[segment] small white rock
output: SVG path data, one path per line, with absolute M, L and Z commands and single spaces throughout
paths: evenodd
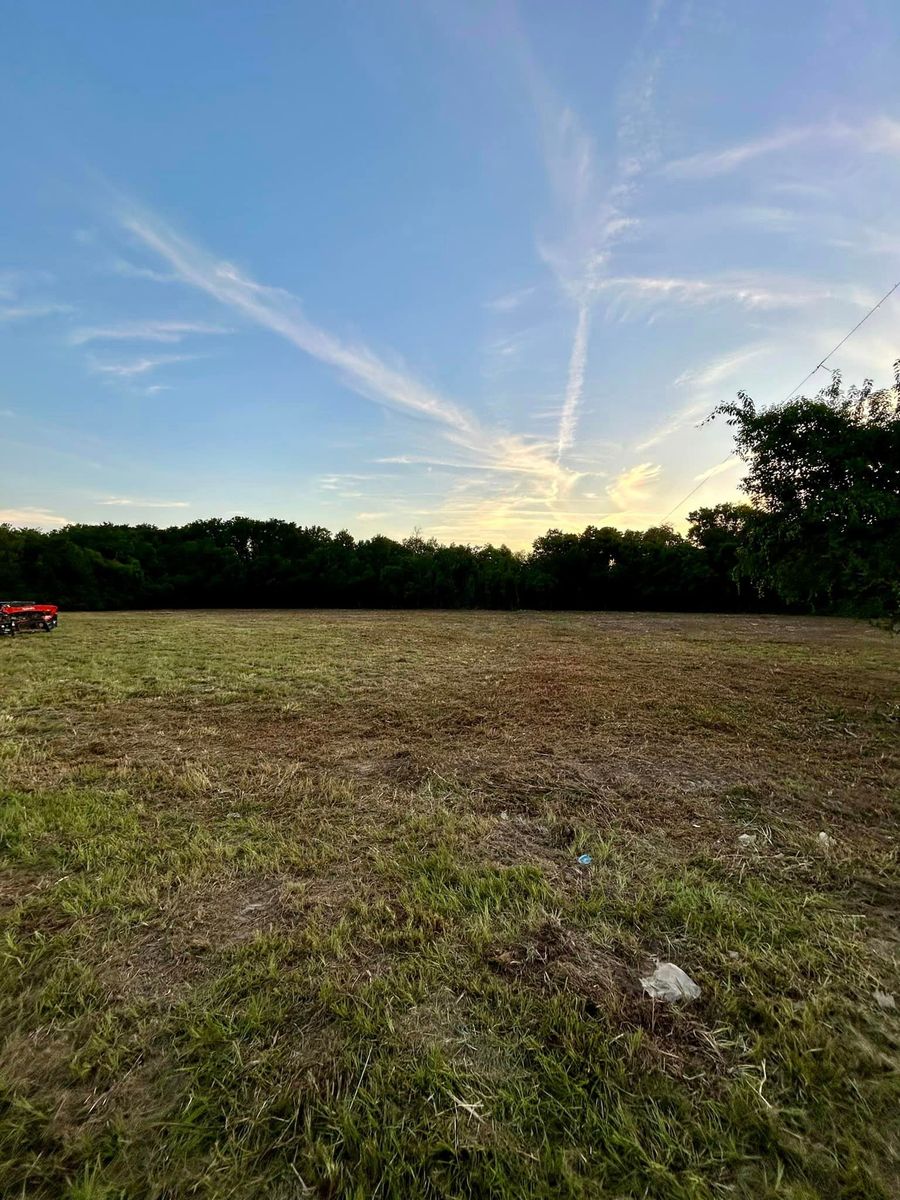
M 834 843 L 834 839 L 826 831 L 820 831 L 817 836 L 817 840 L 822 847 L 826 848 L 831 847 Z
M 652 998 L 667 1001 L 691 1000 L 699 998 L 702 989 L 676 964 L 667 962 L 662 963 L 658 962 L 653 974 L 640 980 L 645 992 Z
M 893 994 L 876 989 L 873 994 L 875 1000 L 879 1007 L 886 1010 L 892 1010 L 896 1008 L 896 1003 Z
M 756 847 L 757 835 L 749 833 L 743 833 L 738 836 L 737 842 L 740 846 L 746 848 Z

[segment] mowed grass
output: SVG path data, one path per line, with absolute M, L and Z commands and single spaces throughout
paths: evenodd
M 899 1014 L 875 1001 L 874 991 L 900 994 L 897 969 L 900 641 L 861 623 L 789 618 L 625 615 L 211 612 L 64 616 L 56 633 L 0 642 L 0 1195 L 79 1198 L 431 1197 L 890 1198 L 900 1195 Z M 645 998 L 637 981 L 656 957 L 680 964 L 703 988 L 699 1002 L 674 1007 Z

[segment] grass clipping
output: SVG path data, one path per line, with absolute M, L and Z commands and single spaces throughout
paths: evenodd
M 898 642 L 861 624 L 800 619 L 489 614 L 187 614 L 67 616 L 54 636 L 0 645 L 0 920 L 0 1195 L 58 1198 L 445 1197 L 882 1198 L 899 1195 L 897 936 Z M 648 996 L 641 982 L 677 963 L 700 993 L 676 1004 Z

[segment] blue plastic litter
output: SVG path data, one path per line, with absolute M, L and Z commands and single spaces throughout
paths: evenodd
M 577 858 L 577 862 L 582 865 L 590 865 L 592 862 L 592 856 L 589 854 L 583 854 Z

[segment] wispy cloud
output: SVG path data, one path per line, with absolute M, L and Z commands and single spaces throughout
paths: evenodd
M 411 375 L 403 366 L 389 364 L 364 345 L 346 342 L 308 319 L 295 298 L 288 292 L 256 282 L 229 263 L 218 259 L 144 212 L 131 209 L 120 215 L 121 224 L 138 240 L 161 257 L 184 283 L 190 284 L 246 318 L 280 336 L 311 357 L 334 368 L 346 384 L 359 395 L 413 417 L 427 420 L 439 428 L 444 438 L 463 451 L 470 465 L 521 473 L 552 487 L 563 487 L 577 475 L 556 463 L 546 443 L 486 427 L 470 412 Z
M 155 370 L 160 367 L 193 360 L 199 356 L 193 355 L 172 354 L 153 357 L 146 356 L 131 361 L 105 362 L 94 359 L 90 361 L 90 369 L 96 373 L 122 379 L 126 379 L 142 375 Z
M 900 154 L 900 120 L 882 114 L 855 130 L 851 126 L 847 131 L 847 136 L 857 141 L 861 149 L 868 153 L 879 153 Z
M 557 456 L 561 457 L 572 445 L 574 441 L 578 410 L 583 396 L 588 349 L 590 326 L 590 306 L 586 300 L 579 304 L 575 333 L 570 355 L 565 395 L 558 428 Z
M 392 472 L 364 473 L 346 472 L 322 476 L 318 481 L 319 488 L 333 497 L 343 499 L 366 497 L 372 499 L 374 490 L 379 500 L 385 498 L 378 494 L 378 485 L 389 483 L 397 477 Z
M 111 272 L 127 278 L 139 279 L 162 284 L 176 283 L 180 278 L 175 274 L 161 272 L 145 266 L 136 264 L 122 258 L 115 258 L 110 265 Z
M 643 452 L 665 441 L 676 433 L 707 416 L 711 406 L 706 399 L 698 401 L 692 401 L 686 405 L 682 406 L 653 428 L 649 435 L 636 442 L 634 448 L 638 452 Z
M 67 338 L 72 345 L 81 345 L 97 341 L 123 340 L 148 341 L 163 343 L 178 343 L 190 335 L 217 335 L 232 332 L 226 327 L 203 322 L 170 321 L 164 320 L 146 320 L 126 322 L 111 326 L 91 327 L 84 327 L 74 330 Z
M 23 291 L 32 290 L 38 287 L 43 287 L 54 282 L 54 276 L 48 271 L 41 269 L 18 269 L 0 269 L 0 299 L 7 300 L 19 297 Z
M 44 303 L 40 304 L 16 304 L 4 306 L 0 306 L 0 321 L 15 321 L 41 318 L 71 312 L 72 306 L 54 303 Z
M 529 339 L 528 331 L 521 330 L 515 332 L 496 337 L 487 342 L 484 348 L 486 357 L 485 374 L 489 376 L 496 376 L 515 367 L 521 355 L 528 345 Z
M 854 124 L 838 121 L 789 127 L 716 150 L 702 152 L 669 162 L 661 170 L 667 177 L 688 179 L 707 178 L 732 172 L 757 159 L 786 151 L 804 144 L 839 141 L 845 143 L 849 149 L 867 153 L 900 153 L 900 121 L 882 115 L 862 123 Z
M 466 437 L 477 435 L 477 423 L 458 406 L 397 368 L 388 365 L 366 347 L 345 343 L 307 319 L 296 301 L 282 290 L 266 287 L 241 274 L 233 265 L 215 258 L 145 214 L 129 213 L 121 219 L 130 232 L 167 261 L 183 282 L 189 283 L 258 324 L 285 338 L 307 354 L 336 368 L 358 393 L 416 416 L 429 418 Z
M 771 352 L 772 346 L 766 343 L 760 343 L 741 348 L 712 360 L 700 367 L 682 372 L 675 380 L 675 386 L 703 389 L 715 387 L 737 374 L 749 363 Z
M 552 448 L 548 442 L 537 442 L 530 445 L 522 439 L 513 439 L 520 447 L 521 459 L 518 454 L 511 453 L 508 460 L 491 457 L 480 462 L 464 457 L 452 458 L 413 454 L 380 457 L 373 461 L 386 464 L 411 465 L 423 465 L 465 474 L 475 471 L 483 471 L 498 475 L 509 474 L 532 474 L 542 478 L 546 476 L 555 481 L 558 477 L 554 462 L 547 457 Z M 575 481 L 582 473 L 564 472 L 563 477 L 567 484 Z M 522 465 L 530 461 L 534 463 L 534 469 Z
M 498 313 L 509 313 L 518 309 L 532 297 L 537 290 L 536 284 L 518 289 L 512 291 L 485 302 L 485 308 Z
M 0 509 L 0 524 L 8 524 L 16 527 L 39 528 L 58 528 L 71 523 L 69 518 L 54 513 L 44 508 L 30 507 L 8 508 Z
M 537 114 L 545 173 L 554 202 L 553 228 L 537 238 L 537 250 L 574 314 L 563 395 L 540 396 L 542 412 L 552 408 L 556 423 L 556 436 L 530 442 L 520 437 L 506 447 L 500 460 L 459 463 L 454 456 L 403 456 L 408 460 L 452 473 L 453 489 L 428 529 L 438 535 L 482 539 L 499 531 L 520 541 L 537 520 L 554 526 L 595 516 L 593 502 L 573 503 L 580 480 L 597 473 L 592 459 L 582 469 L 576 446 L 589 361 L 592 312 L 614 249 L 639 230 L 639 222 L 630 209 L 644 165 L 654 158 L 654 85 L 662 57 L 644 38 L 628 68 L 617 115 L 617 159 L 609 168 L 601 167 L 594 139 L 572 107 L 560 100 L 546 78 L 511 8 L 508 44 L 514 47 Z M 516 311 L 528 296 L 513 292 L 489 306 L 499 314 Z M 524 464 L 530 469 L 520 484 L 509 477 Z M 662 5 L 648 19 L 647 34 L 660 19 Z
M 862 329 L 843 345 L 829 361 L 827 366 L 804 387 L 805 394 L 812 395 L 829 380 L 827 372 L 839 368 L 848 379 L 872 377 L 877 386 L 888 386 L 893 379 L 893 364 L 900 356 L 900 299 L 896 297 L 887 302 L 881 312 L 888 315 L 888 320 L 879 327 L 873 324 Z M 835 324 L 823 324 L 810 336 L 810 356 L 813 362 L 819 359 L 836 345 L 846 331 Z
M 719 356 L 699 367 L 685 371 L 674 381 L 676 387 L 692 392 L 692 399 L 672 412 L 647 435 L 635 444 L 635 451 L 642 452 L 661 443 L 691 425 L 695 425 L 709 414 L 719 395 L 718 391 L 726 382 L 739 376 L 747 365 L 774 352 L 776 342 L 755 344 L 732 351 L 725 355 Z
M 40 293 L 48 284 L 53 282 L 53 276 L 48 272 L 41 270 L 2 270 L 0 274 L 0 302 L 0 322 L 10 322 L 44 318 L 73 311 L 72 306 L 46 300 Z
M 590 312 L 613 245 L 635 222 L 619 208 L 625 193 L 620 172 L 605 189 L 600 183 L 594 143 L 571 108 L 559 106 L 532 66 L 535 91 L 542 121 L 545 167 L 561 213 L 562 234 L 555 240 L 539 242 L 539 254 L 553 272 L 564 294 L 575 305 L 575 321 L 568 363 L 565 392 L 557 434 L 556 452 L 558 461 L 574 444 L 587 370 L 590 340 Z
M 319 480 L 319 486 L 325 490 L 340 490 L 349 485 L 356 485 L 363 481 L 385 478 L 390 476 L 380 474 L 349 472 L 322 475 Z
M 625 65 L 617 102 L 615 164 L 601 171 L 594 141 L 573 109 L 558 101 L 529 48 L 520 36 L 522 60 L 541 125 L 545 170 L 558 207 L 560 232 L 556 237 L 539 241 L 538 251 L 575 307 L 575 319 L 567 370 L 566 384 L 557 437 L 557 460 L 574 446 L 584 390 L 590 348 L 591 312 L 605 280 L 614 249 L 637 230 L 639 223 L 632 210 L 640 176 L 658 155 L 655 103 L 656 83 L 668 50 L 660 29 L 664 3 L 651 4 L 635 52 Z
M 611 499 L 621 508 L 632 508 L 647 496 L 648 486 L 657 480 L 661 473 L 661 466 L 647 461 L 622 471 L 608 486 L 607 492 Z
M 694 481 L 705 481 L 743 466 L 742 460 L 738 456 L 733 456 L 725 460 L 720 462 L 708 468 L 694 476 Z
M 108 496 L 95 501 L 100 505 L 114 507 L 131 507 L 151 509 L 182 509 L 190 507 L 190 501 L 174 500 L 162 500 L 121 496 Z
M 614 276 L 598 282 L 598 289 L 612 296 L 613 312 L 623 316 L 632 315 L 636 310 L 664 302 L 696 307 L 724 303 L 731 303 L 752 310 L 796 309 L 827 300 L 838 301 L 862 308 L 869 307 L 877 297 L 865 289 L 854 286 L 824 285 L 801 280 L 749 275 L 739 276 L 723 276 L 707 279 L 661 276 Z
M 788 149 L 810 139 L 823 130 L 820 126 L 811 125 L 784 129 L 713 151 L 702 152 L 669 162 L 662 168 L 663 174 L 675 178 L 704 178 L 727 173 L 757 158 Z
M 500 539 L 515 546 L 526 546 L 533 538 L 536 530 L 550 527 L 583 528 L 588 525 L 611 525 L 622 528 L 646 522 L 651 513 L 642 505 L 629 509 L 598 503 L 599 498 L 594 493 L 572 496 L 563 504 L 552 504 L 533 496 L 504 493 L 493 496 L 461 487 L 436 511 L 420 511 L 427 533 L 442 539 L 460 538 L 478 543 Z

